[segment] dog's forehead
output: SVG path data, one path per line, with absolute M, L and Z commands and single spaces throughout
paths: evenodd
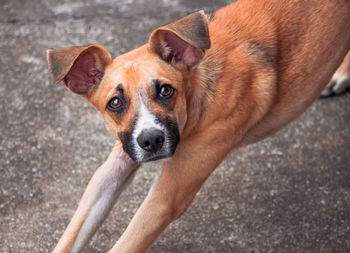
M 141 57 L 139 58 L 129 59 L 121 61 L 119 58 L 114 59 L 112 64 L 108 67 L 107 74 L 108 82 L 115 84 L 122 84 L 123 86 L 136 87 L 149 84 L 155 79 L 156 79 L 165 74 L 161 67 L 157 62 L 151 60 L 145 57 Z

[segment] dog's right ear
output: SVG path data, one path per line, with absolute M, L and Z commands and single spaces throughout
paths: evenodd
M 67 88 L 73 92 L 86 97 L 92 89 L 100 83 L 104 75 L 106 66 L 112 61 L 112 58 L 108 51 L 103 47 L 99 45 L 89 45 L 91 46 L 79 47 L 61 48 L 57 49 L 47 50 L 47 55 L 48 65 L 53 79 L 55 83 L 63 82 Z

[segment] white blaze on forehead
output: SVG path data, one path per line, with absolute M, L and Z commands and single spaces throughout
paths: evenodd
M 140 109 L 137 118 L 136 124 L 133 133 L 133 138 L 137 138 L 142 131 L 147 129 L 154 128 L 161 130 L 164 130 L 164 126 L 158 121 L 156 117 L 147 107 L 144 102 L 142 98 L 140 96 Z
M 132 141 L 134 148 L 135 154 L 137 158 L 138 159 L 142 160 L 144 155 L 144 151 L 142 150 L 138 144 L 137 139 L 143 130 L 146 130 L 151 128 L 155 128 L 161 130 L 165 132 L 165 129 L 163 125 L 159 122 L 154 114 L 148 109 L 140 95 L 140 109 L 137 115 L 137 120 L 132 135 Z

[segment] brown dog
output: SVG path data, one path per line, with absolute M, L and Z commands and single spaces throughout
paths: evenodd
M 259 1 L 241 0 L 210 15 L 198 12 L 156 30 L 151 35 L 147 44 L 126 54 L 113 59 L 106 49 L 98 45 L 48 50 L 49 68 L 56 83 L 63 81 L 68 89 L 84 97 L 102 113 L 109 130 L 116 140 L 116 144 L 107 160 L 97 171 L 89 183 L 76 212 L 54 252 L 80 252 L 105 218 L 119 194 L 141 163 L 165 158 L 160 178 L 111 252 L 145 252 L 169 223 L 180 217 L 190 204 L 207 178 L 232 149 L 256 142 L 273 134 L 300 115 L 320 94 L 350 48 L 350 0 L 327 0 L 323 1 L 309 0 L 265 0 Z M 349 74 L 348 70 L 337 73 L 345 78 Z

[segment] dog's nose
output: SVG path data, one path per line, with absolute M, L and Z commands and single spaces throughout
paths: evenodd
M 163 131 L 160 130 L 155 128 L 150 128 L 152 129 L 143 130 L 139 136 L 137 137 L 137 141 L 140 147 L 144 150 L 148 152 L 152 152 L 155 153 L 161 149 L 165 140 Z

